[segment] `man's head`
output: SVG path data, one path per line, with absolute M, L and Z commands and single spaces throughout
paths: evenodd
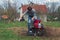
M 32 7 L 30 6 L 26 9 L 29 11 L 33 10 L 32 9 Z

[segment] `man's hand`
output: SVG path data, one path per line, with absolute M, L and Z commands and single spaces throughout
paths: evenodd
M 22 15 L 21 15 L 19 20 L 21 20 L 24 15 L 23 13 Z
M 34 17 L 32 17 L 32 20 L 34 20 Z

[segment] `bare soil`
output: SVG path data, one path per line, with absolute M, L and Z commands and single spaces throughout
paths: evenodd
M 43 40 L 46 38 L 48 38 L 48 40 L 60 40 L 60 28 L 50 27 L 45 27 L 46 33 L 45 35 L 41 37 Z M 27 34 L 28 29 L 27 28 L 23 28 L 19 27 L 20 28 L 16 27 L 14 28 L 8 28 L 9 30 L 13 30 L 16 34 L 22 36 L 26 36 Z
M 60 37 L 60 28 L 50 27 L 45 27 L 46 32 L 46 36 L 49 36 Z M 21 35 L 26 35 L 26 34 L 28 30 L 29 29 L 25 28 L 19 27 L 20 28 L 16 27 L 14 28 L 7 28 L 11 30 L 12 30 L 16 33 L 20 34 Z
M 46 30 L 46 35 L 49 36 L 60 37 L 60 28 L 51 27 L 47 27 L 45 28 Z

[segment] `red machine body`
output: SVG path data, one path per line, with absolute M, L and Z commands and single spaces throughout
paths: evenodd
M 36 20 L 38 19 L 34 20 L 34 24 L 33 22 L 34 28 L 41 28 L 41 20 Z

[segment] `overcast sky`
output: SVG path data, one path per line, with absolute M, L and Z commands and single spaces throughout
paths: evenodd
M 40 4 L 48 2 L 60 2 L 60 0 L 31 0 L 29 1 L 33 1 L 35 3 L 39 3 Z M 17 1 L 17 3 L 21 4 L 19 3 L 27 4 L 29 0 L 9 0 L 12 2 L 10 3 L 14 3 L 14 1 Z M 4 3 L 2 1 L 4 0 L 0 0 L 0 4 Z M 9 1 L 7 0 L 6 0 L 4 1 Z
M 42 4 L 54 2 L 60 3 L 60 0 L 10 0 L 10 1 L 12 4 L 16 2 L 17 3 L 17 7 L 20 7 L 22 2 L 22 4 L 28 4 L 28 1 L 32 1 L 33 3 Z M 2 1 L 9 1 L 7 0 L 0 0 L 0 5 L 3 5 L 4 2 Z

